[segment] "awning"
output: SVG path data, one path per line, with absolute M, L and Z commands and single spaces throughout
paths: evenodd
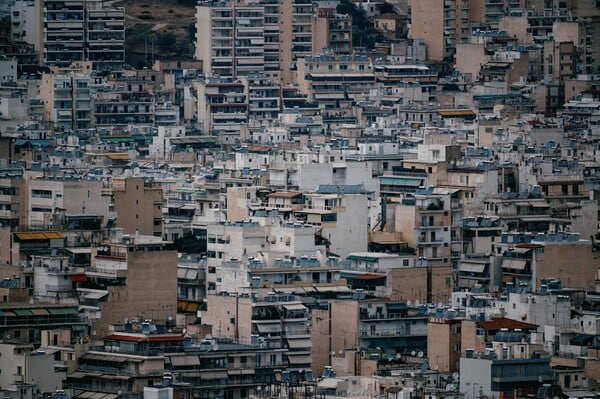
M 103 361 L 114 363 L 124 363 L 128 361 L 129 360 L 127 357 L 110 355 L 104 355 L 87 353 L 83 355 L 82 355 L 80 359 L 84 360 L 88 360 Z
M 83 282 L 87 281 L 87 275 L 85 274 L 75 274 L 71 275 L 71 280 L 74 282 Z
M 87 326 L 86 325 L 76 324 L 77 325 L 72 325 L 71 328 L 74 331 L 85 331 L 87 330 Z
M 282 328 L 280 324 L 256 324 L 258 331 L 262 333 L 272 333 L 279 332 L 279 334 L 282 330 Z
M 48 312 L 53 315 L 60 315 L 73 314 L 77 313 L 77 309 L 75 308 L 48 308 Z
M 196 313 L 199 308 L 200 303 L 193 301 L 181 300 L 177 300 L 177 308 L 178 312 L 187 313 Z
M 52 231 L 48 231 L 46 232 L 25 232 L 15 233 L 16 237 L 20 240 L 36 240 L 57 239 L 63 239 L 64 235 L 60 232 Z
M 200 365 L 200 361 L 198 357 L 199 356 L 174 356 L 170 358 L 172 366 L 193 366 Z
M 198 275 L 198 269 L 190 268 L 179 267 L 177 273 L 177 277 L 180 279 L 196 280 Z
M 503 260 L 502 267 L 503 269 L 518 270 L 524 270 L 526 265 L 526 260 L 520 259 L 513 259 L 505 258 Z
M 102 298 L 107 295 L 108 295 L 108 292 L 106 291 L 100 291 L 98 292 L 87 292 L 84 297 L 84 299 L 90 299 L 97 300 Z
M 225 371 L 213 371 L 209 372 L 201 372 L 200 374 L 201 380 L 202 380 L 222 379 L 227 378 L 227 372 Z
M 303 364 L 310 364 L 312 363 L 312 359 L 310 355 L 296 355 L 288 354 L 288 361 L 290 365 Z
M 66 248 L 67 250 L 68 251 L 73 254 L 91 254 L 91 247 L 73 247 L 71 248 Z
M 128 161 L 129 159 L 129 155 L 126 153 L 109 153 L 111 154 L 106 154 L 107 158 L 111 159 L 112 160 L 117 160 Z
M 229 370 L 227 371 L 228 375 L 252 375 L 255 373 L 255 369 L 251 368 L 243 368 L 241 369 L 233 370 Z
M 316 287 L 317 291 L 320 292 L 349 292 L 350 288 L 344 285 L 338 285 L 334 286 L 322 286 Z
M 483 273 L 485 269 L 485 264 L 483 263 L 476 263 L 461 261 L 459 267 L 459 271 L 464 272 L 479 273 Z
M 29 309 L 15 309 L 14 311 L 15 315 L 20 316 L 28 316 L 33 314 L 31 310 Z
M 380 179 L 380 184 L 387 185 L 401 186 L 405 186 L 418 187 L 423 185 L 424 179 L 422 178 L 400 177 L 401 176 L 396 177 L 388 176 L 381 176 Z
M 517 247 L 513 249 L 512 249 L 511 253 L 512 252 L 519 254 L 525 254 L 531 251 L 533 249 L 531 248 L 525 248 Z
M 284 304 L 284 308 L 287 310 L 291 311 L 295 311 L 306 310 L 306 307 L 302 304 Z
M 442 110 L 438 111 L 438 114 L 443 117 L 474 117 L 475 115 L 474 111 L 473 111 L 469 109 L 456 109 L 452 110 Z
M 290 349 L 307 348 L 311 348 L 312 344 L 310 339 L 288 339 L 288 345 Z
M 458 283 L 458 287 L 461 288 L 472 288 L 477 282 L 477 280 L 471 279 L 469 279 L 459 278 Z
M 337 389 L 338 385 L 342 380 L 334 378 L 325 378 L 323 379 L 317 383 L 317 387 L 321 389 L 333 390 Z
M 549 208 L 550 206 L 551 205 L 545 202 L 531 202 L 529 203 L 531 207 L 542 208 Z
M 35 315 L 47 315 L 50 313 L 44 308 L 32 308 L 34 309 L 30 309 L 32 314 Z

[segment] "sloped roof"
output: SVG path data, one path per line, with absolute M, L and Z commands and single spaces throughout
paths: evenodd
M 536 329 L 537 325 L 503 317 L 498 318 L 493 318 L 487 321 L 482 321 L 478 323 L 480 327 L 486 330 L 499 330 L 503 328 L 512 329 Z

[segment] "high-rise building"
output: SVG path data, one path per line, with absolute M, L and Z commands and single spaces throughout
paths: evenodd
M 227 78 L 245 76 L 252 72 L 264 72 L 266 77 L 278 80 L 284 85 L 294 82 L 297 59 L 311 54 L 313 50 L 313 9 L 312 2 L 308 0 L 262 0 L 258 2 L 227 3 L 216 6 L 202 5 L 197 7 L 196 21 L 197 33 L 195 59 L 202 60 L 204 73 Z
M 197 11 L 198 43 L 196 50 L 196 57 L 203 60 L 205 73 L 227 77 L 245 76 L 250 72 L 260 72 L 264 70 L 264 8 L 256 4 L 247 6 L 227 4 L 222 6 L 199 6 Z
M 65 67 L 76 61 L 92 61 L 94 70 L 107 70 L 119 69 L 124 61 L 124 9 L 120 8 L 108 9 L 103 8 L 101 1 L 95 0 L 88 1 L 84 0 L 67 1 L 63 0 L 43 0 L 43 49 L 42 62 L 46 65 L 61 66 Z
M 468 39 L 470 33 L 469 4 L 468 0 L 424 0 L 413 3 L 411 17 L 411 37 L 414 39 L 420 39 L 424 40 L 427 50 L 427 59 L 435 61 L 441 61 L 445 60 L 452 61 L 456 50 L 456 44 L 461 41 Z

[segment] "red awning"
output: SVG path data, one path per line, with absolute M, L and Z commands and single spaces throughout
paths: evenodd
M 82 282 L 87 281 L 87 277 L 86 274 L 75 274 L 71 275 L 72 282 Z

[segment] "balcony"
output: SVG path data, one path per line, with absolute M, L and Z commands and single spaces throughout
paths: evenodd
M 420 229 L 437 229 L 442 228 L 449 225 L 447 225 L 442 222 L 434 222 L 432 223 L 428 223 L 420 224 L 419 223 L 417 227 Z

